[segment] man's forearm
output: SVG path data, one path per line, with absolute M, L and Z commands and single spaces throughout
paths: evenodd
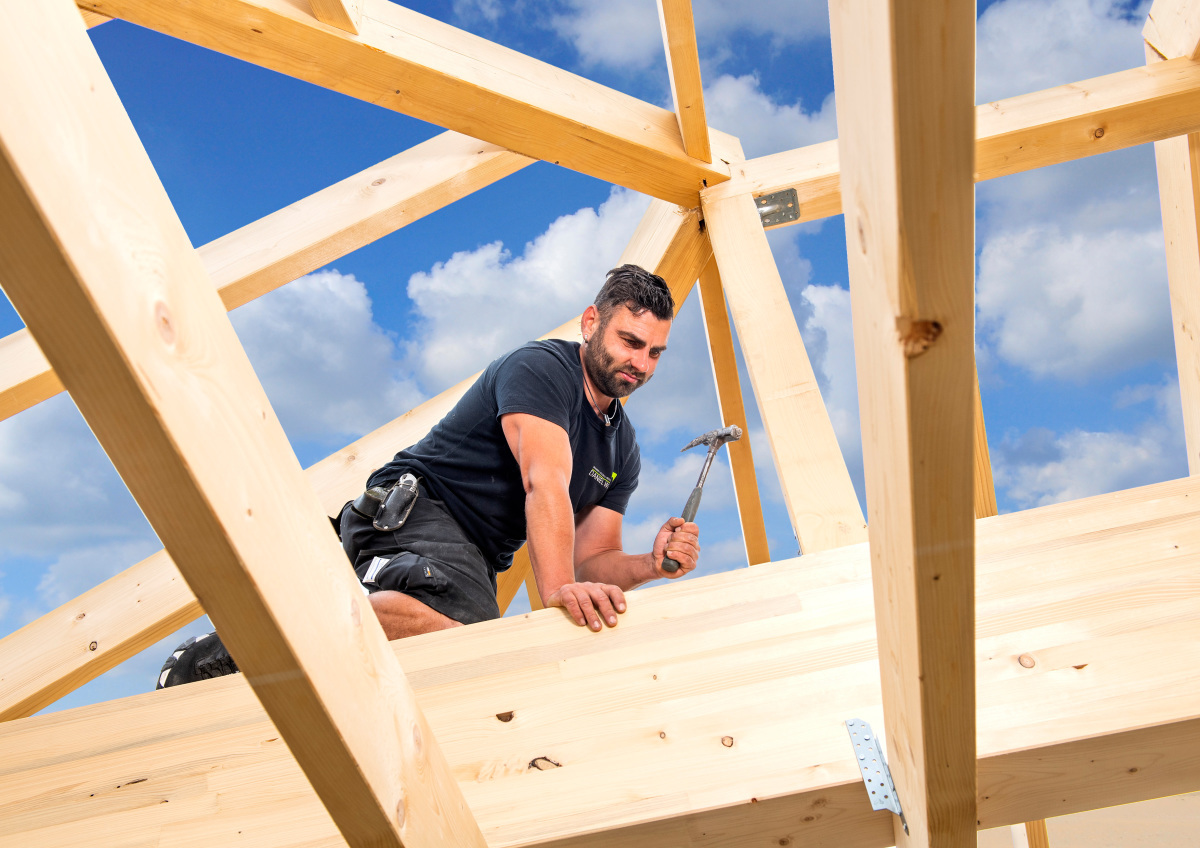
M 580 581 L 603 583 L 615 585 L 626 591 L 636 588 L 661 576 L 656 570 L 652 553 L 636 554 L 627 554 L 619 550 L 613 550 L 596 554 L 575 565 L 576 579 Z
M 547 598 L 565 584 L 576 581 L 573 567 L 574 521 L 568 492 L 562 487 L 544 485 L 531 488 L 526 497 L 527 543 L 536 582 L 542 598 Z

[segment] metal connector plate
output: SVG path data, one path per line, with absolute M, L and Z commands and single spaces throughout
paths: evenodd
M 793 187 L 777 192 L 756 197 L 755 202 L 764 228 L 775 226 L 800 219 L 800 210 L 797 192 Z
M 867 790 L 870 802 L 874 810 L 888 810 L 900 816 L 906 834 L 908 829 L 892 779 L 878 739 L 867 722 L 860 719 L 850 719 L 845 722 L 853 746 L 856 759 Z

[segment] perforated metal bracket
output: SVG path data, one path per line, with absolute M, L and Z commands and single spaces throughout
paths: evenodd
M 755 202 L 764 228 L 775 226 L 800 219 L 800 208 L 796 189 L 790 188 L 781 191 L 756 197 Z
M 850 719 L 845 722 L 864 783 L 867 790 L 870 802 L 874 810 L 888 810 L 898 815 L 907 835 L 909 831 L 880 743 L 868 723 L 860 719 Z

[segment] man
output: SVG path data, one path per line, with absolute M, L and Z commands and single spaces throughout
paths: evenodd
M 423 439 L 370 476 L 367 495 L 343 507 L 339 520 L 341 540 L 389 640 L 499 617 L 495 574 L 510 567 L 513 553 L 527 540 L 535 578 L 545 605 L 562 607 L 576 623 L 597 632 L 626 609 L 624 592 L 658 577 L 676 578 L 694 569 L 699 552 L 697 525 L 672 517 L 659 530 L 648 553 L 634 555 L 622 551 L 622 518 L 640 472 L 640 454 L 633 429 L 619 401 L 651 378 L 668 341 L 675 304 L 663 279 L 634 264 L 611 270 L 595 302 L 581 316 L 582 345 L 556 340 L 531 342 L 493 361 L 448 415 Z M 167 661 L 159 677 L 159 688 L 237 670 L 215 634 L 186 641 Z M 416 498 L 400 528 L 380 529 L 380 499 L 395 488 L 402 494 L 405 474 L 419 479 Z M 677 572 L 664 572 L 661 564 L 667 554 L 681 565 Z

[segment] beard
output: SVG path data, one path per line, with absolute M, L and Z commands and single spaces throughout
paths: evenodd
M 649 380 L 645 374 L 630 367 L 622 368 L 617 365 L 614 357 L 609 353 L 605 344 L 606 327 L 602 327 L 596 334 L 597 342 L 584 345 L 583 360 L 587 376 L 602 394 L 615 398 L 626 397 Z M 631 384 L 618 375 L 622 370 L 637 377 L 637 382 Z

